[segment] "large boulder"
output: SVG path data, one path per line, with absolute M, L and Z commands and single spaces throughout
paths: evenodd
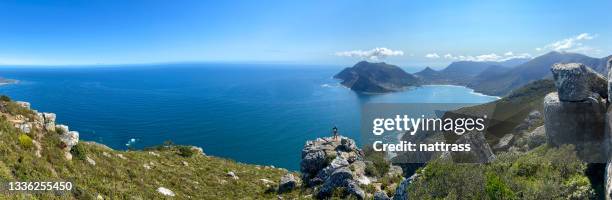
M 334 189 L 337 188 L 342 187 L 346 187 L 349 185 L 349 181 L 352 181 L 353 177 L 353 175 L 351 171 L 345 168 L 341 168 L 332 172 L 329 178 L 327 178 L 323 184 L 318 190 L 316 194 L 317 198 L 322 199 L 329 198 L 332 194 Z
M 554 65 L 551 69 L 558 92 L 558 98 L 562 101 L 583 101 L 590 97 L 593 92 L 597 93 L 602 97 L 607 98 L 608 94 L 607 81 L 604 77 L 585 65 L 580 63 L 559 63 Z
M 387 194 L 383 191 L 379 191 L 375 193 L 373 199 L 376 200 L 391 200 L 391 198 L 387 196 Z
M 348 194 L 353 196 L 354 197 L 359 200 L 362 200 L 366 198 L 365 192 L 360 188 L 356 182 L 351 180 L 352 181 L 348 181 L 348 183 L 346 187 L 347 189 Z
M 451 152 L 451 156 L 455 162 L 464 163 L 487 163 L 492 161 L 496 158 L 491 148 L 487 142 L 484 136 L 483 132 L 469 132 L 464 134 L 458 139 L 456 141 L 457 144 L 470 144 L 471 151 L 459 152 L 460 151 Z
M 565 144 L 571 144 L 575 145 L 578 154 L 584 161 L 601 163 L 606 162 L 607 158 L 606 152 L 607 148 L 605 132 L 606 102 L 596 93 L 591 93 L 587 100 L 570 102 L 560 100 L 558 93 L 553 92 L 547 95 L 544 99 L 545 132 L 547 137 L 547 143 L 555 146 L 559 146 Z
M 298 185 L 298 181 L 296 179 L 293 174 L 289 173 L 281 177 L 279 184 L 278 192 L 280 193 L 287 192 L 292 190 Z
M 301 172 L 306 176 L 310 176 L 315 175 L 321 170 L 326 167 L 327 164 L 325 152 L 321 150 L 317 150 L 306 153 L 304 156 L 303 155 L 300 165 Z M 306 177 L 309 178 L 311 177 Z
M 64 149 L 68 151 L 72 149 L 71 148 L 79 142 L 79 133 L 76 131 L 70 131 L 66 133 L 63 133 L 60 137 L 61 142 L 64 144 Z

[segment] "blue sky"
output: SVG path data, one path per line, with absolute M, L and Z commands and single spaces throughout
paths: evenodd
M 595 57 L 601 57 L 612 54 L 612 21 L 609 15 L 612 1 L 450 1 L 359 1 L 355 0 L 337 1 L 204 1 L 133 0 L 43 1 L 0 1 L 0 65 L 21 64 L 55 65 L 74 64 L 110 64 L 176 62 L 256 62 L 347 65 L 363 59 L 384 61 L 404 66 L 442 66 L 456 60 L 500 60 L 516 57 L 537 56 L 552 50 L 580 52 Z

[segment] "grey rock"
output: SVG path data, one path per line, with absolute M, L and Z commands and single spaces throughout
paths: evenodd
M 514 135 L 512 134 L 507 134 L 505 135 L 504 135 L 494 147 L 494 149 L 507 149 L 512 141 L 514 137 Z
M 15 101 L 16 104 L 24 108 L 30 109 L 30 104 L 29 102 L 21 101 Z
M 79 133 L 76 131 L 70 131 L 66 133 L 63 133 L 60 137 L 61 142 L 65 145 L 65 150 L 70 151 L 72 147 L 78 143 L 79 141 Z
M 379 191 L 375 193 L 374 196 L 374 200 L 391 200 L 391 198 L 387 196 L 387 194 L 383 191 Z
M 304 155 L 306 156 L 303 156 L 300 164 L 300 168 L 302 173 L 307 174 L 316 175 L 321 169 L 325 168 L 327 164 L 326 161 L 326 157 L 324 151 L 320 150 L 316 150 L 316 151 L 309 152 Z
M 458 144 L 470 144 L 471 151 L 461 152 L 451 152 L 451 156 L 455 162 L 464 163 L 487 163 L 493 161 L 495 158 L 495 156 L 484 136 L 483 132 L 469 132 L 462 135 L 456 142 Z
M 16 127 L 20 129 L 22 132 L 26 133 L 30 133 L 32 128 L 32 125 L 29 123 L 24 123 L 20 124 L 17 124 Z
M 332 186 L 336 187 L 341 186 L 345 186 L 347 182 L 347 180 L 349 180 L 353 179 L 353 175 L 351 171 L 345 168 L 341 168 L 336 170 L 331 174 L 331 175 L 327 181 L 329 181 L 330 182 Z
M 340 150 L 349 151 L 353 151 L 351 150 L 355 149 L 355 144 L 354 140 L 347 138 L 343 137 L 342 139 L 341 137 L 341 142 L 340 146 L 338 146 Z
M 298 184 L 297 180 L 296 179 L 293 175 L 289 173 L 281 177 L 278 190 L 279 193 L 287 192 L 293 190 Z
M 237 180 L 240 178 L 232 171 L 230 171 L 225 175 L 235 180 Z
M 546 143 L 546 138 L 545 127 L 544 125 L 539 127 L 528 133 L 524 136 L 527 141 L 527 150 L 529 150 L 539 146 L 545 143 Z
M 542 118 L 542 114 L 539 111 L 535 110 L 531 112 L 528 115 L 520 124 L 515 127 L 513 132 L 520 133 L 526 131 L 530 129 L 535 125 L 538 120 Z
M 365 192 L 358 186 L 358 184 L 353 181 L 349 181 L 346 187 L 349 194 L 356 198 L 360 200 L 362 200 L 366 198 Z
M 342 168 L 335 170 L 330 176 L 317 191 L 316 196 L 317 198 L 322 199 L 330 197 L 334 189 L 340 187 L 347 187 L 349 183 L 349 181 L 352 181 L 353 176 L 350 170 L 349 170 L 345 168 Z
M 559 98 L 562 101 L 583 101 L 590 97 L 593 92 L 597 93 L 602 97 L 607 98 L 608 94 L 607 81 L 604 77 L 583 64 L 579 63 L 567 63 L 563 64 L 559 63 L 554 65 L 551 69 L 557 89 Z
M 348 166 L 358 160 L 363 160 L 363 153 L 355 144 L 354 140 L 341 136 L 338 140 L 331 137 L 319 138 L 315 140 L 307 141 L 302 151 L 302 159 L 300 165 L 300 170 L 302 173 L 302 177 L 307 185 L 315 185 L 322 184 L 331 174 L 335 169 Z
M 55 131 L 56 126 L 54 122 L 47 122 L 49 123 L 45 123 L 44 126 L 45 130 L 51 131 Z
M 45 123 L 55 123 L 56 119 L 56 114 L 54 113 L 42 113 L 43 118 Z
M 545 130 L 547 139 L 547 143 L 553 146 L 559 146 L 565 144 L 574 144 L 578 154 L 584 161 L 602 163 L 607 161 L 605 145 L 603 143 L 605 140 L 605 129 L 606 103 L 594 92 L 587 100 L 576 102 L 565 102 L 560 100 L 558 94 L 553 92 L 547 95 L 544 99 L 544 108 Z
M 65 125 L 59 124 L 55 126 L 55 128 L 57 132 L 65 133 L 69 132 L 69 127 Z
M 195 146 L 191 146 L 190 148 L 192 152 L 193 151 L 196 152 L 201 155 L 206 156 L 206 155 L 203 150 L 203 148 Z
M 335 168 L 345 167 L 349 165 L 349 162 L 345 159 L 342 158 L 338 156 L 339 157 L 337 157 L 330 163 L 330 167 Z

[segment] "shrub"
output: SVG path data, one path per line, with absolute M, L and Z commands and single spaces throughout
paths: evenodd
M 179 153 L 180 156 L 185 157 L 190 157 L 194 155 L 194 153 L 192 149 L 191 151 L 191 147 L 187 146 L 177 146 Z
M 72 155 L 76 158 L 80 160 L 84 160 L 86 159 L 87 151 L 85 147 L 81 143 L 77 143 L 75 146 L 74 145 L 70 151 Z
M 12 101 L 11 100 L 8 96 L 4 95 L 0 95 L 0 101 L 8 102 Z
M 330 154 L 331 155 L 326 155 L 325 159 L 326 163 L 326 165 L 329 165 L 336 157 L 336 155 Z
M 18 137 L 19 144 L 23 147 L 26 148 L 30 148 L 34 145 L 33 144 L 32 138 L 25 134 L 20 134 Z
M 491 200 L 506 199 L 516 199 L 515 195 L 511 189 L 496 175 L 492 173 L 488 173 L 487 175 L 487 179 L 485 187 L 485 191 L 487 195 Z
M 365 160 L 369 161 L 371 162 L 366 162 L 366 168 L 365 170 L 366 174 L 373 176 L 381 177 L 385 175 L 389 170 L 390 166 L 390 162 L 386 160 L 384 156 L 384 152 L 367 152 L 366 155 Z

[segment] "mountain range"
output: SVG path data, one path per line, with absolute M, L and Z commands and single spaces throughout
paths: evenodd
M 551 77 L 550 67 L 556 63 L 569 63 L 573 62 L 582 63 L 592 68 L 596 71 L 603 74 L 607 73 L 606 63 L 612 56 L 601 58 L 594 58 L 576 53 L 558 52 L 554 51 L 531 59 L 513 59 L 502 62 L 486 62 L 464 61 L 453 62 L 443 70 L 437 71 L 428 67 L 421 71 L 414 74 L 421 79 L 424 84 L 449 84 L 466 86 L 473 89 L 477 92 L 489 95 L 504 96 L 513 90 L 533 81 Z

